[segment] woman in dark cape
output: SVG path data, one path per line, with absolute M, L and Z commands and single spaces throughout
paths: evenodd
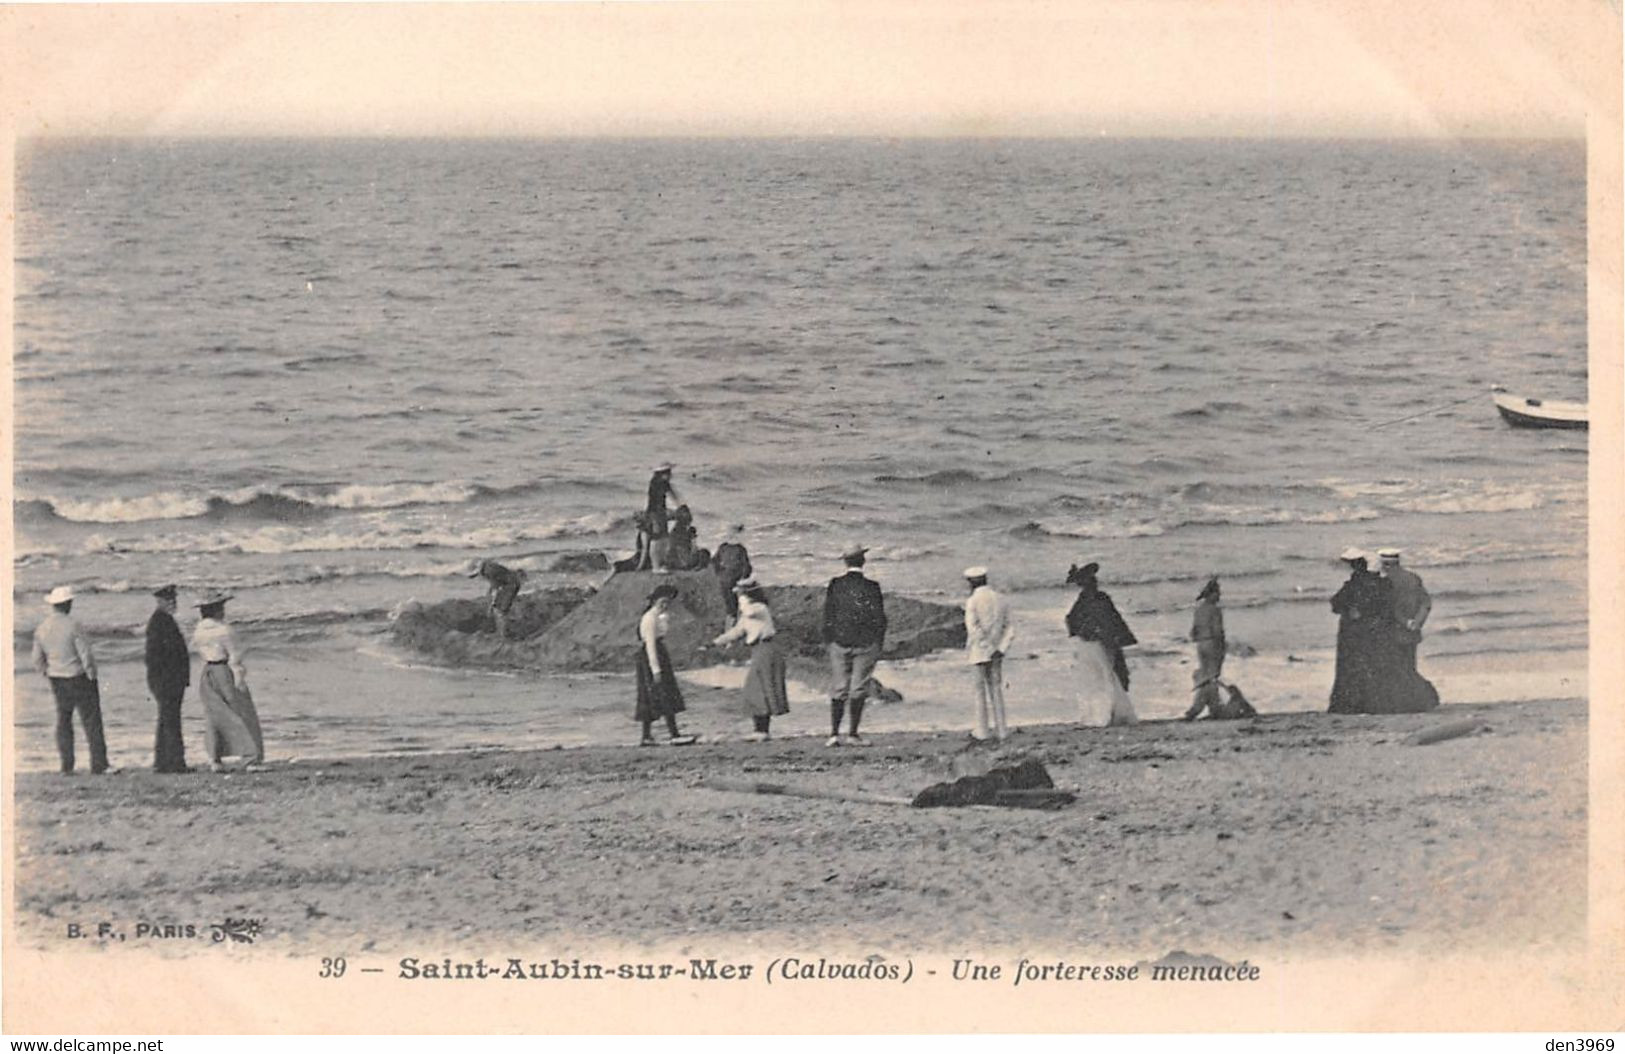
M 1369 569 L 1364 553 L 1350 548 L 1341 557 L 1351 568 L 1350 577 L 1331 600 L 1332 611 L 1339 615 L 1334 682 L 1331 691 L 1329 713 L 1381 713 L 1383 681 L 1382 671 L 1388 652 L 1392 606 L 1391 583 Z
M 1096 576 L 1099 564 L 1090 563 L 1081 568 L 1074 566 L 1068 572 L 1067 583 L 1079 586 L 1080 594 L 1065 618 L 1069 635 L 1076 640 L 1083 723 L 1091 725 L 1133 724 L 1136 719 L 1128 693 L 1129 673 L 1123 649 L 1138 643 L 1107 594 L 1098 588 Z

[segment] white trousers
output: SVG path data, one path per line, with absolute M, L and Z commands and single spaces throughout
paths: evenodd
M 986 662 L 973 664 L 977 704 L 974 732 L 975 737 L 979 739 L 989 738 L 990 726 L 1000 741 L 1007 737 L 1006 712 L 1002 681 L 1002 655 Z

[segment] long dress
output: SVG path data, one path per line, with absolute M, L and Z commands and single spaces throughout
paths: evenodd
M 1109 595 L 1102 591 L 1081 591 L 1066 619 L 1069 634 L 1076 639 L 1081 723 L 1091 726 L 1126 725 L 1137 721 L 1128 691 L 1128 671 L 1123 649 L 1138 642 L 1118 612 Z
M 1334 681 L 1330 696 L 1329 713 L 1381 713 L 1383 686 L 1383 667 L 1390 662 L 1391 584 L 1374 572 L 1355 569 L 1331 601 L 1332 611 L 1340 616 L 1337 639 Z
M 738 621 L 734 627 L 718 639 L 722 642 L 743 639 L 752 645 L 751 660 L 740 701 L 743 711 L 750 716 L 779 716 L 789 712 L 786 678 L 786 664 L 781 650 L 775 641 L 776 631 L 770 608 L 747 597 L 740 597 Z
M 1095 727 L 1134 724 L 1137 720 L 1128 692 L 1123 687 L 1114 668 L 1114 663 L 1104 646 L 1098 641 L 1075 639 L 1077 662 L 1077 685 L 1080 696 L 1080 724 Z
M 200 621 L 194 632 L 193 645 L 204 661 L 199 677 L 198 692 L 204 704 L 206 721 L 205 732 L 206 749 L 211 762 L 229 756 L 248 757 L 258 762 L 264 758 L 263 736 L 255 704 L 246 684 L 246 673 L 241 652 L 229 623 L 207 618 Z
M 1221 607 L 1209 597 L 1199 601 L 1194 617 L 1191 635 L 1196 644 L 1198 664 L 1193 674 L 1194 696 L 1189 713 L 1199 714 L 1205 709 L 1216 714 L 1223 709 L 1219 683 L 1226 654 L 1226 644 Z
M 640 722 L 652 721 L 683 712 L 685 705 L 664 640 L 666 620 L 663 615 L 653 620 L 646 618 L 640 622 L 636 672 L 637 692 L 633 719 Z M 654 674 L 649 658 L 645 626 L 653 629 L 653 641 L 661 673 Z

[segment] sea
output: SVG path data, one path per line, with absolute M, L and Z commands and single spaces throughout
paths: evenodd
M 561 553 L 628 554 L 652 466 L 668 458 L 706 547 L 739 521 L 761 581 L 822 583 L 849 541 L 872 546 L 869 569 L 890 593 L 957 604 L 966 565 L 982 564 L 1015 607 L 1017 641 L 1006 669 L 1013 724 L 1071 720 L 1078 712 L 1064 627 L 1067 567 L 1090 559 L 1138 637 L 1132 692 L 1141 717 L 1177 717 L 1191 699 L 1190 608 L 1209 574 L 1222 577 L 1232 657 L 1225 670 L 1263 712 L 1325 708 L 1345 547 L 1399 546 L 1435 597 L 1420 664 L 1449 705 L 1587 695 L 1586 433 L 1514 430 L 1497 419 L 1489 386 L 1558 400 L 1587 397 L 1585 147 L 1581 141 L 957 140 L 815 139 L 722 140 L 81 139 L 22 142 L 16 167 L 14 741 L 22 768 L 54 767 L 50 692 L 27 659 L 47 589 L 70 584 L 103 666 L 103 697 L 114 764 L 150 765 L 155 712 L 142 676 L 142 629 L 156 585 L 178 583 L 188 632 L 203 589 L 228 589 L 272 759 L 634 742 L 630 675 L 553 675 L 443 668 L 393 645 L 388 627 L 402 605 L 481 593 L 463 570 L 477 556 L 528 569 L 532 589 L 601 579 L 546 570 Z M 960 653 L 881 665 L 904 702 L 870 708 L 868 731 L 969 728 L 973 688 Z M 749 731 L 733 702 L 742 669 L 685 670 L 689 728 L 713 739 Z M 779 734 L 828 734 L 821 685 L 796 685 Z M 202 759 L 200 706 L 187 695 L 187 750 Z

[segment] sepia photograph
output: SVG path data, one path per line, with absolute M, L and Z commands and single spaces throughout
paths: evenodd
M 7 1032 L 1063 1032 L 1618 1028 L 1621 878 L 1620 14 L 1616 4 L 1274 2 L 883 3 L 21 5 L 0 9 L 9 354 L 4 989 Z M 146 997 L 159 978 L 208 994 L 179 1008 Z M 114 994 L 91 1008 L 73 996 L 90 977 Z M 636 997 L 672 1013 L 608 1010 Z

